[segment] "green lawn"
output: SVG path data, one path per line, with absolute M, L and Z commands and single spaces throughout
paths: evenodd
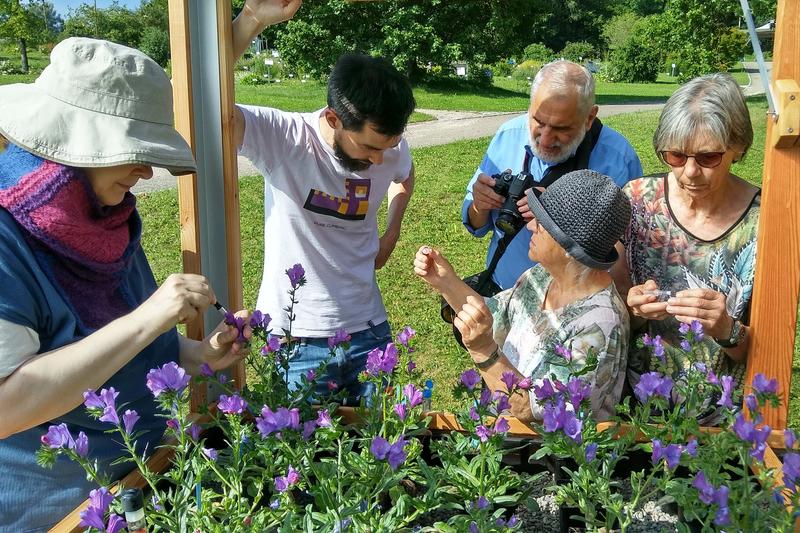
M 437 407 L 448 408 L 454 405 L 449 390 L 469 361 L 466 353 L 455 347 L 449 328 L 439 319 L 439 299 L 412 272 L 411 261 L 419 245 L 428 244 L 440 247 L 463 276 L 482 269 L 487 241 L 471 238 L 461 225 L 459 213 L 465 186 L 481 158 L 489 138 L 456 142 L 448 145 L 414 149 L 413 153 L 418 177 L 415 193 L 407 212 L 401 240 L 388 264 L 378 274 L 378 280 L 395 330 L 409 324 L 419 332 L 418 354 L 419 364 L 436 383 L 434 398 Z M 144 244 L 159 280 L 180 269 L 179 230 L 176 191 L 171 190 L 140 195 L 139 207 L 145 222 Z M 246 177 L 241 180 L 240 197 L 242 237 L 244 301 L 253 307 L 260 279 L 263 248 L 263 189 L 260 177 Z M 646 173 L 664 170 L 652 152 L 651 138 L 659 113 L 654 111 L 609 117 L 605 123 L 626 135 L 639 153 Z M 763 154 L 765 101 L 761 98 L 749 101 L 756 132 L 754 147 L 746 159 L 734 167 L 735 172 L 754 183 L 760 183 Z M 790 424 L 800 428 L 798 402 L 800 390 L 793 388 Z M 796 354 L 794 372 L 800 374 L 800 359 Z M 795 379 L 795 386 L 800 388 L 800 380 Z M 379 220 L 386 218 L 384 209 Z

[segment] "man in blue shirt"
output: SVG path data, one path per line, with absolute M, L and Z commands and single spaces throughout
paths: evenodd
M 481 238 L 492 229 L 493 233 L 486 261 L 487 267 L 504 233 L 494 225 L 505 198 L 494 191 L 495 180 L 491 177 L 508 169 L 515 174 L 525 171 L 530 173 L 536 186 L 545 187 L 567 172 L 584 168 L 588 168 L 609 176 L 621 187 L 630 180 L 642 176 L 642 168 L 638 157 L 630 143 L 620 133 L 602 125 L 596 117 L 599 108 L 595 104 L 594 81 L 591 75 L 584 67 L 566 60 L 557 60 L 542 67 L 533 80 L 529 112 L 503 124 L 493 138 L 478 168 L 468 186 L 462 209 L 462 221 L 470 233 Z M 528 256 L 531 232 L 523 227 L 509 243 L 492 276 L 492 280 L 502 289 L 510 288 L 524 271 L 534 265 Z M 530 218 L 525 195 L 518 202 L 520 212 L 526 220 Z

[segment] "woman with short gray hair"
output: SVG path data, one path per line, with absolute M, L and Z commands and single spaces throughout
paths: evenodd
M 634 330 L 653 339 L 659 335 L 664 344 L 666 369 L 676 380 L 697 357 L 713 375 L 732 375 L 740 387 L 744 371 L 749 339 L 747 322 L 755 268 L 756 238 L 760 205 L 760 189 L 733 174 L 730 166 L 742 159 L 752 143 L 753 133 L 748 110 L 741 89 L 728 74 L 711 74 L 691 80 L 675 92 L 664 107 L 653 140 L 654 149 L 670 171 L 628 182 L 624 190 L 631 201 L 633 212 L 630 225 L 623 241 L 625 250 L 614 270 L 617 286 L 625 292 Z M 627 376 L 634 387 L 643 373 L 656 369 L 658 365 L 647 348 L 638 348 L 631 342 Z M 693 360 L 681 346 L 680 326 L 695 321 L 702 325 L 705 334 Z M 703 424 L 718 423 L 717 398 L 712 398 L 699 418 Z

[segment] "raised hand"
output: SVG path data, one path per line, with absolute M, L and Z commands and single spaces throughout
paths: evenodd
M 454 326 L 461 332 L 463 345 L 471 352 L 480 353 L 485 357 L 491 353 L 496 345 L 493 336 L 493 317 L 483 298 L 473 295 L 468 295 L 465 302 L 457 312 L 453 322 Z
M 458 279 L 452 266 L 442 254 L 437 250 L 428 246 L 421 246 L 415 256 L 414 263 L 414 269 L 415 273 L 436 289 L 441 291 L 448 282 Z
M 292 18 L 301 6 L 303 0 L 246 0 L 243 10 L 244 15 L 248 16 L 258 22 L 262 28 L 288 20 Z

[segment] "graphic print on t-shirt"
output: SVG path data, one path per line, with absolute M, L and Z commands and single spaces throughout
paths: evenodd
M 364 220 L 369 208 L 369 196 L 371 180 L 359 178 L 346 178 L 345 183 L 345 197 L 337 197 L 316 189 L 311 188 L 303 208 L 320 214 L 347 220 Z

